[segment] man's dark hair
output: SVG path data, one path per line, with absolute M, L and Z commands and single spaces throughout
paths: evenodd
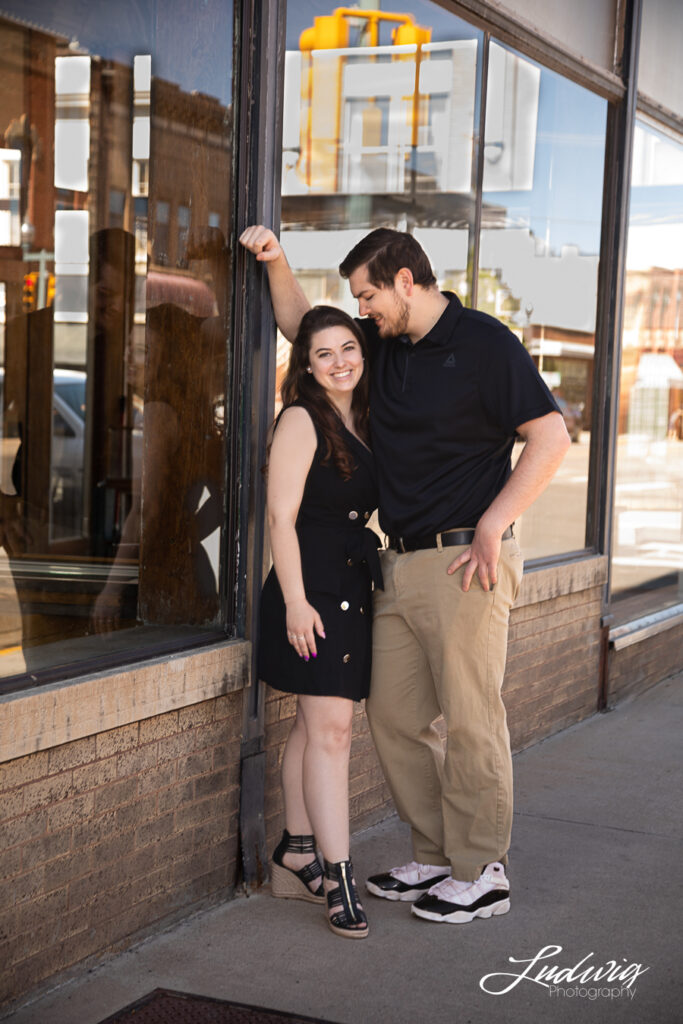
M 393 287 L 396 275 L 400 269 L 405 267 L 411 271 L 415 284 L 428 288 L 437 284 L 429 259 L 420 245 L 412 235 L 387 228 L 379 228 L 366 235 L 348 254 L 338 268 L 342 277 L 348 279 L 352 273 L 362 265 L 366 265 L 370 282 L 376 287 Z

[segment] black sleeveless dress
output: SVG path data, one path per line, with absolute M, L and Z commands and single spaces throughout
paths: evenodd
M 342 697 L 358 701 L 368 696 L 370 686 L 372 597 L 373 584 L 381 587 L 382 581 L 378 552 L 379 538 L 366 524 L 377 504 L 377 486 L 372 453 L 352 434 L 344 428 L 346 440 L 356 464 L 350 480 L 342 480 L 332 461 L 322 464 L 328 447 L 316 425 L 317 448 L 307 477 L 296 526 L 301 555 L 303 581 L 307 600 L 320 614 L 326 634 L 324 639 L 316 636 L 317 658 L 301 659 L 287 639 L 285 604 L 275 571 L 272 567 L 262 589 L 258 654 L 258 677 L 280 691 L 299 694 Z

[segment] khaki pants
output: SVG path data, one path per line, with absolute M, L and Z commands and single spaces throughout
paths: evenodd
M 421 863 L 450 864 L 454 878 L 474 882 L 488 862 L 506 862 L 512 823 L 512 768 L 509 736 L 501 693 L 506 657 L 509 612 L 522 580 L 523 560 L 515 538 L 502 542 L 497 584 L 492 592 L 484 592 L 475 574 L 468 593 L 461 591 L 463 567 L 450 577 L 445 569 L 465 548 L 455 546 L 400 554 L 390 550 L 381 553 L 385 591 L 375 590 L 374 603 L 372 683 L 366 709 L 378 754 L 400 817 L 412 826 L 413 858 Z M 446 724 L 446 751 L 434 723 L 442 713 Z

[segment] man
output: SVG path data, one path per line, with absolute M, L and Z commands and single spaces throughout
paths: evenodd
M 368 891 L 381 898 L 410 902 L 415 916 L 455 924 L 506 913 L 510 906 L 506 869 L 512 819 L 512 769 L 509 737 L 501 691 L 505 665 L 509 612 L 522 578 L 522 560 L 511 525 L 549 484 L 570 444 L 562 416 L 524 347 L 500 321 L 463 306 L 455 294 L 439 291 L 428 258 L 412 235 L 378 228 L 356 245 L 339 267 L 358 303 L 371 358 L 371 431 L 379 478 L 380 524 L 390 540 L 383 557 L 384 590 L 375 592 L 372 685 L 366 709 L 378 753 L 399 814 L 411 826 L 414 861 L 367 880 Z M 284 336 L 292 338 L 308 305 L 272 232 L 260 226 L 247 229 L 239 240 L 267 266 L 275 316 Z M 526 444 L 512 473 L 510 457 L 517 434 Z M 446 751 L 433 722 L 442 714 L 446 725 Z

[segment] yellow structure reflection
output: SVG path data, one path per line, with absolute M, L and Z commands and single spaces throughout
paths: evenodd
M 395 24 L 392 34 L 392 61 L 410 61 L 414 63 L 412 92 L 404 96 L 406 125 L 410 139 L 410 151 L 414 154 L 417 148 L 419 126 L 426 123 L 426 112 L 421 109 L 420 68 L 423 57 L 422 47 L 431 41 L 431 29 L 417 25 L 412 15 L 341 7 L 331 15 L 315 17 L 313 26 L 301 32 L 299 48 L 307 57 L 301 69 L 301 153 L 298 170 L 307 187 L 323 192 L 339 192 L 342 174 L 340 154 L 342 129 L 345 66 L 356 54 L 359 47 L 349 47 L 349 23 L 364 23 L 363 50 L 380 47 L 380 22 Z M 374 97 L 368 97 L 362 113 L 362 146 L 377 147 L 381 146 L 383 114 Z

